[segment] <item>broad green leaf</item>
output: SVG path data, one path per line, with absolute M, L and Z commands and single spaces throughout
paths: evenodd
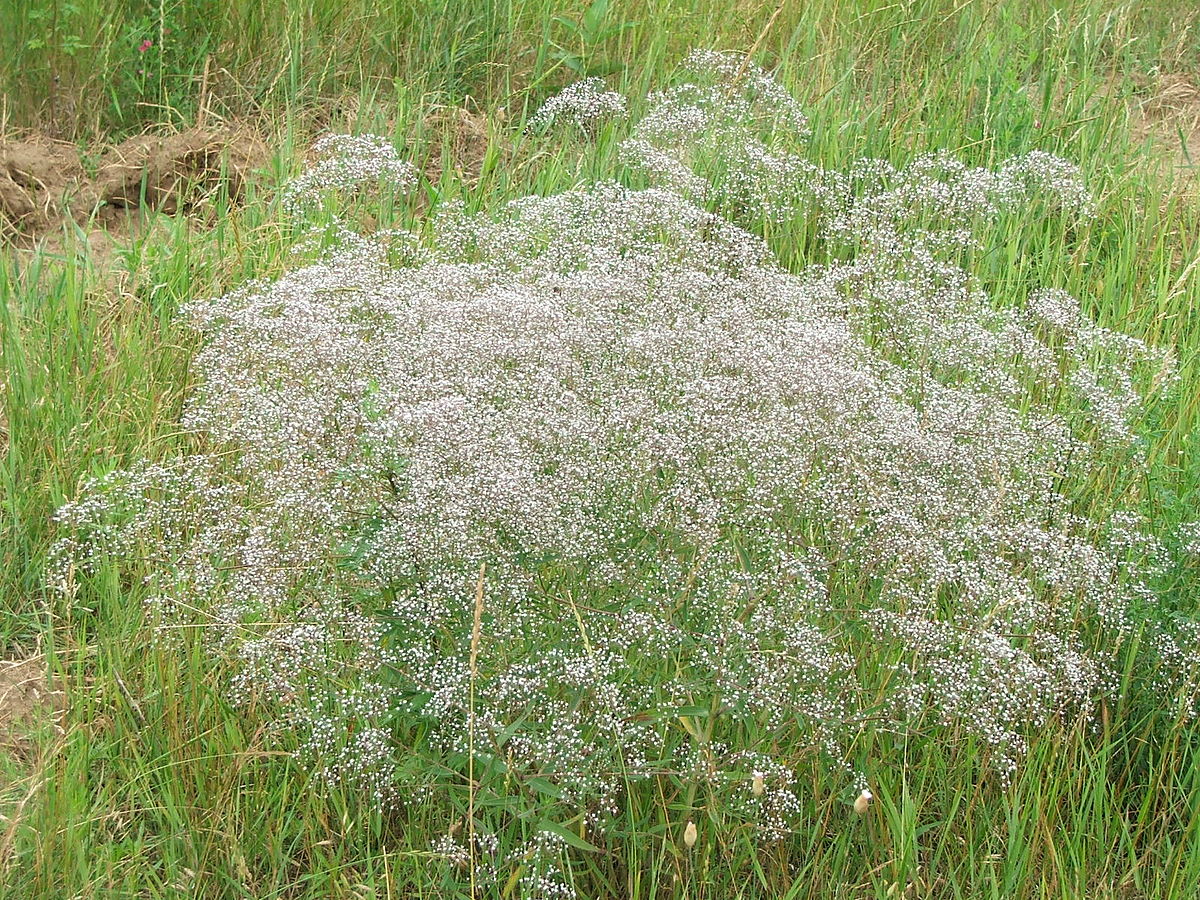
M 567 844 L 581 850 L 593 852 L 603 852 L 602 850 L 584 839 L 584 838 L 564 827 L 548 819 L 543 819 L 539 825 L 539 829 L 553 834 L 563 839 Z

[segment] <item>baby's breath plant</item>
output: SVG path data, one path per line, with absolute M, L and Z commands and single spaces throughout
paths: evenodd
M 529 120 L 528 129 L 537 131 L 544 130 L 558 123 L 569 122 L 580 128 L 588 129 L 604 118 L 623 118 L 627 113 L 627 99 L 619 92 L 603 90 L 603 81 L 598 77 L 589 77 L 571 85 L 545 102 Z
M 282 193 L 284 208 L 294 214 L 321 203 L 331 191 L 377 187 L 383 181 L 403 191 L 416 185 L 416 167 L 401 159 L 388 139 L 374 135 L 329 134 L 317 141 L 311 150 L 312 163 L 303 174 L 286 185 Z
M 850 796 L 870 797 L 871 761 L 850 763 L 850 743 L 864 731 L 965 735 L 987 749 L 991 779 L 1011 777 L 1033 728 L 1076 728 L 1118 684 L 1117 649 L 1134 638 L 1161 662 L 1151 683 L 1195 713 L 1197 627 L 1155 613 L 1153 581 L 1167 551 L 1132 508 L 1086 509 L 1076 501 L 1084 485 L 1142 465 L 1136 421 L 1151 388 L 1169 389 L 1163 352 L 1089 322 L 1073 298 L 1048 285 L 1017 308 L 998 308 L 965 263 L 999 214 L 1016 209 L 1068 221 L 1090 214 L 1090 199 L 1074 165 L 1038 152 L 983 170 L 938 153 L 900 170 L 871 159 L 834 173 L 804 160 L 805 115 L 768 73 L 738 56 L 704 53 L 688 63 L 695 79 L 650 97 L 645 117 L 631 124 L 623 158 L 653 183 L 641 190 L 606 181 L 553 196 L 528 196 L 485 214 L 446 204 L 423 235 L 351 235 L 315 262 L 185 310 L 202 344 L 184 423 L 207 449 L 171 462 L 109 474 L 61 510 L 60 564 L 78 575 L 104 558 L 151 558 L 152 623 L 204 625 L 233 702 L 268 710 L 322 777 L 361 789 L 375 803 L 440 809 L 447 835 L 433 848 L 450 867 L 502 885 L 516 877 L 528 894 L 567 894 L 567 857 L 620 839 L 628 794 L 657 787 L 774 842 L 788 835 L 803 800 L 799 769 L 815 760 L 841 774 Z M 317 165 L 286 190 L 289 210 L 304 211 L 317 191 L 379 179 L 413 183 L 412 171 L 380 139 L 327 138 Z M 760 237 L 702 204 L 737 213 L 813 216 L 830 262 L 787 271 Z M 414 752 L 438 761 L 420 769 L 402 764 Z M 543 117 L 576 114 L 569 96 Z

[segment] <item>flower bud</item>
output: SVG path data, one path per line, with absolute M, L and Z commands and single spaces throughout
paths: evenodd
M 689 820 L 684 830 L 683 839 L 684 844 L 689 850 L 693 848 L 697 842 L 698 836 L 697 828 L 694 822 Z
M 867 812 L 873 799 L 872 793 L 868 789 L 863 789 L 854 803 L 854 809 L 855 813 L 862 815 Z

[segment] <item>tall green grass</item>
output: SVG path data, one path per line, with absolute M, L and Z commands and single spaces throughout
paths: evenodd
M 616 75 L 632 87 L 644 88 L 654 75 L 691 46 L 714 45 L 758 52 L 766 62 L 795 63 L 807 87 L 822 92 L 845 86 L 874 95 L 900 87 L 916 91 L 911 103 L 889 109 L 888 129 L 896 129 L 936 108 L 922 94 L 925 85 L 955 86 L 962 111 L 996 110 L 1032 77 L 1040 100 L 1049 97 L 1040 77 L 1063 64 L 1091 78 L 1192 70 L 1200 55 L 1195 29 L 1197 10 L 1189 0 L 1114 3 L 1103 0 L 931 0 L 818 2 L 677 0 L 366 0 L 167 0 L 12 0 L 0 5 L 0 111 L 7 126 L 42 129 L 72 139 L 194 119 L 201 101 L 214 113 L 242 116 L 366 95 L 384 99 L 417 86 L 455 104 L 470 96 L 484 104 L 582 72 Z
M 1174 397 L 1142 424 L 1151 449 L 1144 483 L 1096 485 L 1087 502 L 1104 505 L 1114 491 L 1135 497 L 1165 530 L 1200 508 L 1200 207 L 1171 170 L 1172 150 L 1139 140 L 1130 106 L 1160 71 L 1184 71 L 1200 59 L 1200 34 L 1190 2 L 850 2 L 786 3 L 721 0 L 613 0 L 605 14 L 612 27 L 592 44 L 554 17 L 580 22 L 586 5 L 536 0 L 329 0 L 0 3 L 0 89 L 8 127 L 38 127 L 75 138 L 116 137 L 151 123 L 189 124 L 203 99 L 209 113 L 255 117 L 277 151 L 255 191 L 235 210 L 219 197 L 202 223 L 165 219 L 103 267 L 67 235 L 65 250 L 0 251 L 0 404 L 0 642 L 11 656 L 40 650 L 69 695 L 64 735 L 44 734 L 42 757 L 0 783 L 0 892 L 5 897 L 458 897 L 428 857 L 430 826 L 418 807 L 383 816 L 334 791 L 318 791 L 252 715 L 233 712 L 194 634 L 182 653 L 152 646 L 142 623 L 139 586 L 114 579 L 65 597 L 47 590 L 43 574 L 54 509 L 88 477 L 140 456 L 162 456 L 175 449 L 191 346 L 172 318 L 180 303 L 288 265 L 269 190 L 316 127 L 387 130 L 412 154 L 436 148 L 421 202 L 401 214 L 416 222 L 428 206 L 458 196 L 483 209 L 524 193 L 559 191 L 614 167 L 615 143 L 604 133 L 588 157 L 519 134 L 520 117 L 580 70 L 599 70 L 634 97 L 663 82 L 689 45 L 755 49 L 811 110 L 813 159 L 835 167 L 862 155 L 902 162 L 924 150 L 945 148 L 978 163 L 1041 147 L 1079 161 L 1100 201 L 1096 221 L 1073 235 L 1007 222 L 988 244 L 1002 249 L 975 262 L 998 302 L 1015 302 L 1034 284 L 1069 289 L 1101 323 L 1177 348 L 1182 378 Z M 709 821 L 695 853 L 679 853 L 670 805 L 625 810 L 627 857 L 586 858 L 573 873 L 582 897 L 730 897 L 1191 898 L 1200 884 L 1200 730 L 1132 696 L 1105 705 L 1094 730 L 1038 740 L 1011 787 L 976 787 L 976 774 L 936 748 L 865 736 L 854 750 L 882 760 L 872 814 L 855 819 L 819 768 L 801 788 L 809 799 L 785 869 L 779 848 L 765 850 Z M 429 114 L 471 99 L 490 141 L 478 178 L 459 177 L 452 125 Z M 1161 591 L 1182 609 L 1195 608 L 1200 576 L 1195 566 L 1167 573 Z M 785 265 L 799 265 L 810 251 L 800 230 L 766 234 Z

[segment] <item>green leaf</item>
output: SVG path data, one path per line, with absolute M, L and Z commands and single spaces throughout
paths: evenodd
M 572 34 L 579 34 L 579 26 L 573 21 L 560 16 L 554 16 L 552 22 L 562 27 Z
M 594 40 L 599 28 L 607 14 L 609 0 L 593 0 L 593 2 L 585 12 L 581 22 L 586 41 L 589 34 Z
M 562 790 L 546 779 L 539 777 L 534 777 L 525 781 L 526 785 L 536 792 L 558 799 L 562 797 Z
M 609 61 L 602 61 L 592 64 L 587 67 L 586 71 L 589 76 L 596 76 L 603 77 L 615 74 L 622 70 L 621 64 Z
M 564 50 L 560 50 L 549 54 L 553 57 L 556 58 L 564 65 L 573 72 L 577 74 L 582 74 L 585 68 L 584 61 L 579 55 Z
M 521 798 L 517 796 L 498 794 L 487 792 L 480 792 L 474 800 L 476 809 L 497 809 L 510 812 L 515 815 L 519 813 L 521 806 Z
M 597 36 L 598 41 L 606 40 L 619 34 L 628 29 L 635 27 L 639 23 L 636 21 L 628 21 L 623 23 L 613 25 L 606 28 Z
M 529 716 L 530 710 L 526 709 L 518 718 L 506 725 L 502 731 L 495 736 L 496 745 L 501 748 L 505 746 L 514 734 L 515 735 L 525 722 Z
M 567 844 L 581 850 L 600 853 L 602 850 L 568 829 L 548 819 L 543 819 L 538 826 L 540 830 L 549 832 L 563 839 Z

